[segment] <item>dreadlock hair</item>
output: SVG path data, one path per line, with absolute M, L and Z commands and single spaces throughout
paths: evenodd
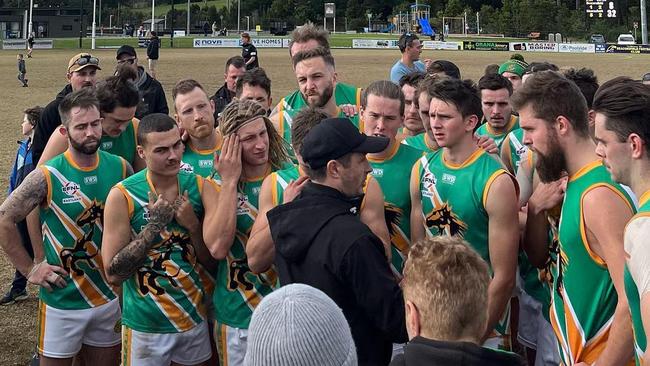
M 277 132 L 272 123 L 266 116 L 266 109 L 256 102 L 251 100 L 233 100 L 222 112 L 219 118 L 219 131 L 224 137 L 237 132 L 240 128 L 258 118 L 263 118 L 269 139 L 269 162 L 273 168 L 278 169 L 282 167 L 282 165 L 290 160 L 285 147 L 285 142 Z

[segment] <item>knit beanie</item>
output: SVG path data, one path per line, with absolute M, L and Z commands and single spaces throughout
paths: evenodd
M 322 291 L 304 284 L 292 284 L 280 288 L 265 297 L 255 310 L 250 323 L 247 349 L 244 364 L 249 366 L 357 366 L 357 355 L 349 326 L 340 308 Z
M 516 54 L 512 58 L 504 63 L 499 67 L 498 74 L 501 75 L 505 72 L 510 72 L 518 75 L 521 77 L 524 73 L 527 67 L 528 67 L 528 63 L 524 61 L 518 57 L 514 57 Z

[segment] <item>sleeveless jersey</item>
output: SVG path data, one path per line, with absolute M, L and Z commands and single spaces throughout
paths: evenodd
M 102 136 L 100 140 L 100 149 L 124 158 L 128 162 L 132 165 L 136 155 L 137 137 L 137 129 L 139 121 L 134 118 L 128 125 L 126 129 L 117 137 L 112 137 L 105 135 Z
M 469 243 L 486 262 L 491 270 L 488 229 L 489 219 L 485 206 L 491 185 L 499 175 L 508 174 L 499 161 L 493 158 L 482 149 L 477 149 L 466 161 L 459 165 L 453 165 L 445 161 L 444 150 L 422 156 L 416 163 L 411 179 L 418 183 L 421 195 L 425 231 L 428 236 L 448 235 L 461 237 Z M 508 304 L 485 346 L 492 348 L 511 349 L 509 330 L 510 309 Z
M 519 129 L 519 120 L 517 116 L 511 115 L 510 121 L 506 127 L 506 131 L 503 133 L 497 133 L 492 129 L 487 121 L 484 123 L 476 130 L 476 134 L 480 136 L 488 136 L 494 140 L 499 150 L 501 149 L 503 141 L 508 133 L 516 129 Z
M 245 246 L 258 213 L 259 195 L 265 175 L 256 179 L 240 182 L 238 188 L 238 203 L 236 211 L 237 218 L 234 242 L 224 260 L 219 261 L 213 298 L 215 306 L 215 318 L 218 322 L 235 328 L 248 329 L 253 311 L 265 296 L 272 292 L 278 286 L 278 276 L 273 268 L 262 274 L 257 275 L 251 272 L 248 266 Z M 221 178 L 216 173 L 214 179 L 221 186 Z
M 204 317 L 202 305 L 204 289 L 196 268 L 198 264 L 188 231 L 173 219 L 158 236 L 156 242 L 148 252 L 144 263 L 131 278 L 123 283 L 123 306 L 122 323 L 132 329 L 147 333 L 176 333 L 188 331 L 202 322 Z M 144 169 L 115 186 L 124 194 L 127 201 L 130 221 L 133 235 L 139 234 L 149 221 L 148 192 L 156 192 L 148 174 L 148 169 Z M 203 207 L 201 196 L 204 179 L 198 175 L 181 171 L 178 174 L 178 193 L 187 191 L 189 199 L 195 213 L 200 220 L 203 216 Z
M 590 190 L 600 187 L 607 187 L 616 192 L 634 211 L 634 203 L 624 190 L 610 179 L 610 175 L 600 161 L 598 160 L 584 166 L 569 179 L 563 203 L 559 227 L 560 252 L 557 259 L 557 266 L 554 270 L 554 282 L 550 314 L 551 322 L 559 342 L 561 359 L 564 363 L 570 365 L 580 362 L 593 363 L 602 352 L 606 344 L 617 301 L 617 295 L 605 262 L 591 250 L 587 242 L 582 203 L 584 197 Z
M 524 130 L 520 128 L 517 128 L 507 134 L 501 146 L 501 151 L 505 153 L 505 158 L 509 160 L 510 165 L 513 169 L 513 174 L 516 175 L 522 161 L 527 154 L 532 162 L 532 152 L 527 146 L 523 144 Z
M 199 150 L 193 147 L 189 141 L 185 146 L 185 150 L 182 157 L 181 168 L 184 172 L 194 173 L 205 178 L 209 178 L 214 172 L 214 163 L 220 154 L 221 150 L 221 144 L 217 145 L 214 149 L 204 150 Z
M 281 99 L 278 105 L 279 119 L 279 126 L 278 133 L 287 143 L 291 144 L 291 127 L 293 123 L 293 117 L 302 109 L 309 106 L 298 89 L 296 91 Z M 337 106 L 347 104 L 355 105 L 358 112 L 360 108 L 360 103 L 361 89 L 344 83 L 337 83 L 334 94 Z M 358 113 L 354 117 L 350 118 L 353 124 L 363 133 L 364 129 Z M 337 117 L 346 117 L 341 111 Z
M 104 271 L 100 253 L 103 229 L 103 212 L 106 198 L 112 186 L 126 177 L 126 163 L 123 158 L 98 150 L 96 166 L 87 168 L 79 167 L 72 159 L 69 150 L 55 157 L 40 167 L 45 175 L 48 192 L 45 204 L 39 208 L 43 237 L 43 243 L 45 258 L 49 264 L 60 266 L 70 274 L 65 277 L 66 285 L 63 289 L 54 287 L 51 293 L 40 287 L 40 299 L 48 305 L 58 309 L 71 310 L 86 309 L 102 305 L 117 297 L 104 278 Z
M 641 300 L 638 288 L 637 287 L 626 263 L 625 267 L 624 276 L 625 291 L 630 309 L 634 334 L 635 344 L 635 354 L 636 364 L 639 365 L 643 364 L 642 357 L 647 347 L 647 340 L 642 321 L 641 308 Z M 641 216 L 646 217 L 650 216 L 650 191 L 646 191 L 639 199 L 639 209 L 637 215 L 630 220 L 630 222 Z
M 420 150 L 395 142 L 393 149 L 384 160 L 375 159 L 367 157 L 372 169 L 372 175 L 378 182 L 384 195 L 384 211 L 387 227 L 391 236 L 392 252 L 392 266 L 401 274 L 410 244 L 410 222 L 411 202 L 408 182 L 413 165 L 424 154 Z
M 402 144 L 404 144 L 425 152 L 427 153 L 434 152 L 439 148 L 430 142 L 428 137 L 426 133 L 422 133 L 415 136 L 410 136 L 402 140 Z

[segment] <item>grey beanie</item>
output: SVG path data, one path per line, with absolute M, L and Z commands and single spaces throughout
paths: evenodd
M 264 298 L 254 311 L 249 328 L 248 343 L 244 365 L 251 366 L 357 366 L 357 355 L 349 326 L 340 308 L 322 291 L 304 284 L 292 284 L 280 288 Z

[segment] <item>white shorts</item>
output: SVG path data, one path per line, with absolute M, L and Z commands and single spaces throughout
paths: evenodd
M 153 366 L 168 365 L 172 362 L 184 365 L 195 365 L 209 360 L 211 356 L 211 350 L 207 322 L 203 322 L 190 330 L 182 333 L 146 333 L 137 331 L 124 326 L 122 328 L 122 366 Z
M 39 301 L 39 324 L 38 353 L 44 356 L 52 358 L 69 358 L 74 356 L 80 351 L 83 344 L 96 347 L 113 347 L 121 343 L 119 323 L 121 318 L 121 312 L 118 299 L 115 299 L 105 304 L 94 308 L 75 310 L 64 310 L 51 307 Z
M 214 335 L 219 358 L 219 365 L 243 365 L 247 347 L 248 329 L 243 329 L 231 327 L 227 325 L 215 322 Z
M 560 361 L 557 340 L 551 325 L 542 314 L 542 304 L 523 291 L 519 295 L 520 312 L 519 315 L 518 339 L 520 343 L 528 347 L 536 350 L 536 357 L 535 366 L 558 365 Z

